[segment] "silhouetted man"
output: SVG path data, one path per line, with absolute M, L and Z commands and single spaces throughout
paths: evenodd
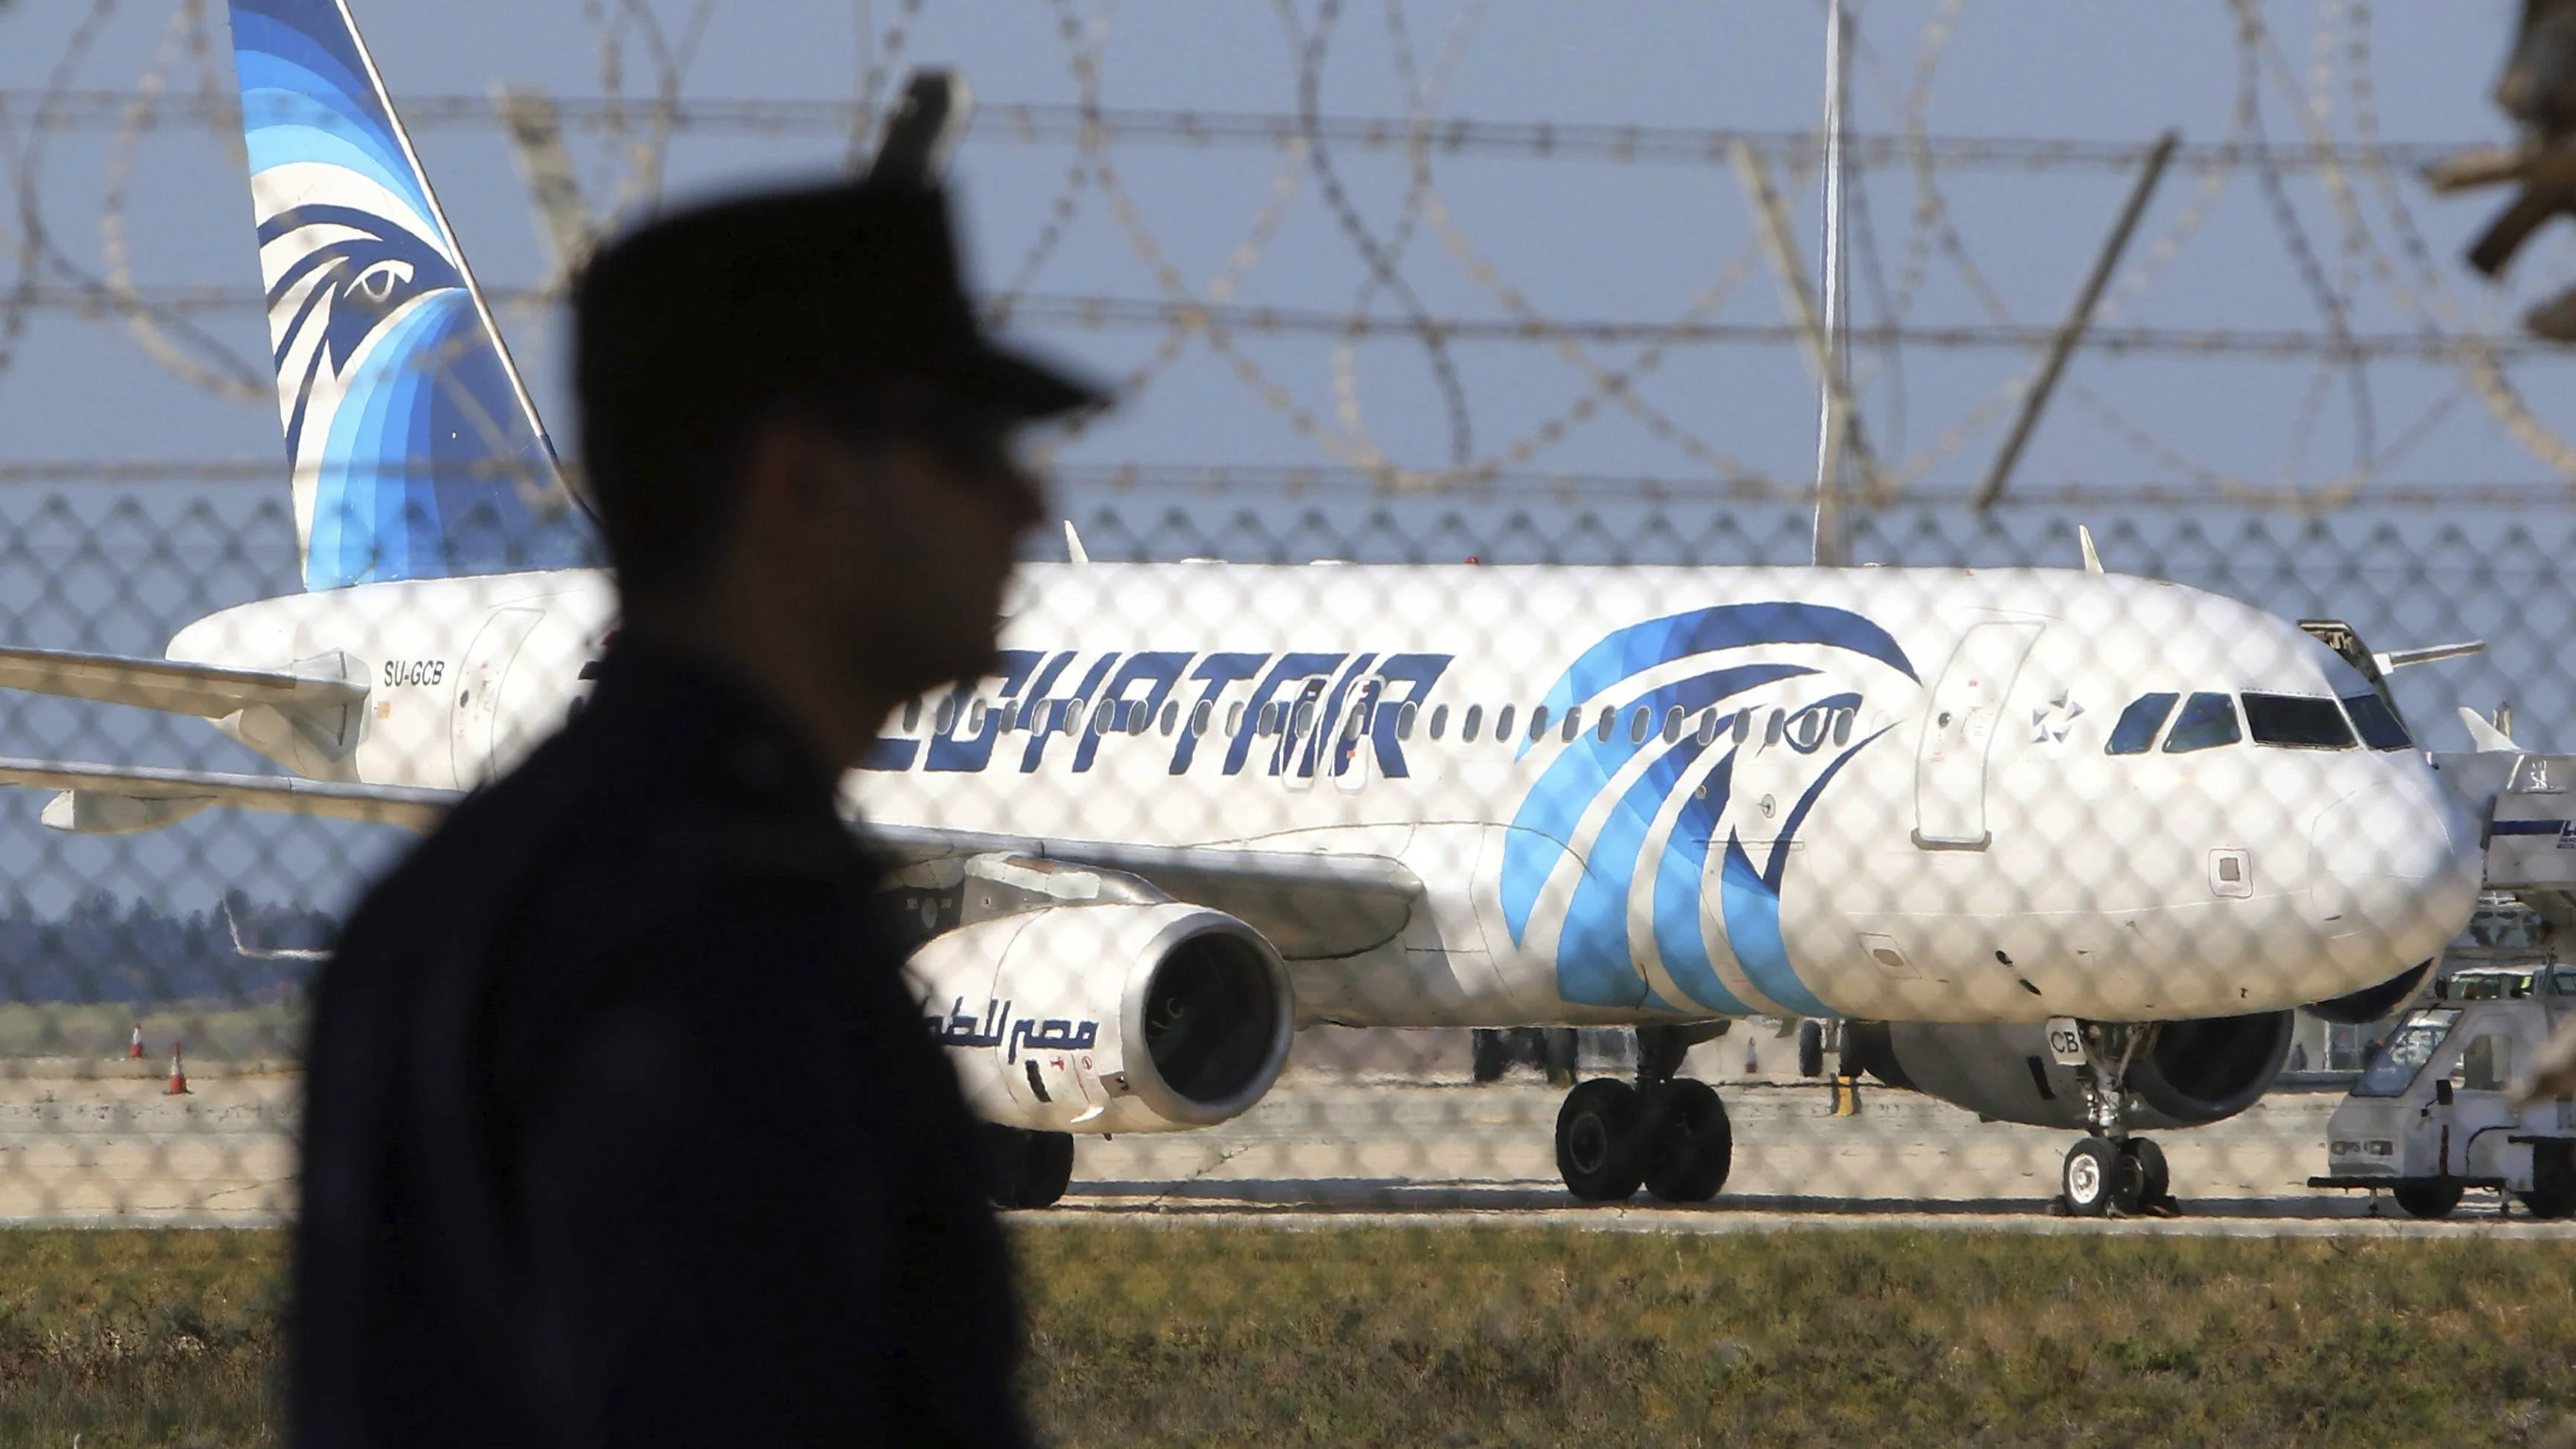
M 671 217 L 610 246 L 577 285 L 577 377 L 591 490 L 622 594 L 622 623 L 586 709 L 514 773 L 468 800 L 358 911 L 320 985 L 311 1056 L 292 1359 L 294 1429 L 300 1444 L 1018 1444 L 1025 1436 L 1007 1385 L 1017 1341 L 1004 1248 L 978 1178 L 974 1130 L 949 1067 L 924 1031 L 870 903 L 876 872 L 836 812 L 835 787 L 900 700 L 987 671 L 1016 538 L 1039 517 L 1039 495 L 1007 446 L 1018 424 L 1096 402 L 1090 390 L 990 345 L 971 321 L 938 193 L 872 184 L 747 199 Z

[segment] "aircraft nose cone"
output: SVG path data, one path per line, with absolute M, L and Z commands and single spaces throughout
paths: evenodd
M 2482 876 L 2482 857 L 2475 829 L 2453 799 L 2428 780 L 2406 779 L 2366 787 L 2347 795 L 2319 814 L 2311 829 L 2313 871 L 2310 893 L 2318 924 L 2337 963 L 2353 969 L 2355 986 L 2373 984 L 2437 953 L 2464 926 L 2474 908 Z

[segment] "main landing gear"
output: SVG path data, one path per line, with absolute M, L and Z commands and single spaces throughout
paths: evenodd
M 1711 1027 L 1650 1026 L 1637 1029 L 1638 1070 L 1636 1083 L 1601 1077 L 1579 1083 L 1565 1098 L 1557 1120 L 1555 1138 L 1558 1167 L 1569 1190 L 1580 1200 L 1602 1202 L 1626 1200 L 1642 1186 L 1665 1202 L 1705 1202 L 1721 1191 L 1732 1164 L 1731 1129 L 1721 1100 L 1708 1084 L 1675 1075 L 1689 1046 L 1717 1034 Z
M 987 1193 L 995 1207 L 1005 1209 L 1033 1209 L 1051 1207 L 1060 1200 L 1068 1188 L 1074 1161 L 1074 1140 L 1071 1134 L 1029 1130 L 988 1123 L 978 1124 L 984 1151 Z
M 2176 1205 L 2170 1190 L 2170 1173 L 2162 1149 L 2150 1139 L 2131 1135 L 2126 1125 L 2126 1072 L 2147 1041 L 2147 1028 L 2125 1023 L 2088 1023 L 2079 1028 L 2086 1060 L 2078 1075 L 2083 1079 L 2087 1119 L 2095 1131 L 2070 1148 L 2062 1164 L 2060 1201 L 2070 1214 L 2089 1217 L 2172 1211 Z

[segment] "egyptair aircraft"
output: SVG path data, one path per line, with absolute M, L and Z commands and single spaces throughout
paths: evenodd
M 1566 1097 L 1555 1132 L 1561 1174 L 1578 1197 L 1706 1200 L 1726 1181 L 1732 1142 L 1717 1093 L 1678 1074 L 1684 1049 L 1744 1016 L 1840 1019 L 1848 1063 L 1999 1118 L 2082 1130 L 2064 1165 L 2067 1200 L 2092 1213 L 2162 1194 L 2162 1154 L 2134 1128 L 2204 1124 L 2250 1105 L 2280 1070 L 2296 1006 L 2389 1004 L 2468 919 L 2479 884 L 2479 833 L 2408 736 L 2372 655 L 2339 626 L 2302 627 L 2205 591 L 2091 569 L 1244 566 L 1193 563 L 1031 565 L 1016 586 L 998 674 L 903 709 L 849 787 L 925 940 L 912 962 L 929 1016 L 986 1116 L 1019 1132 L 1018 1202 L 1062 1192 L 1075 1132 L 1172 1130 L 1224 1121 L 1269 1091 L 1301 1023 L 1420 1027 L 1602 1022 L 1638 1028 L 1638 1079 L 1585 1081 Z M 214 804 L 426 826 L 578 709 L 616 609 L 589 532 L 342 0 L 232 0 L 231 14 L 305 592 L 228 608 L 181 629 L 162 660 L 0 650 L 0 685 L 199 716 L 284 768 L 272 777 L 58 761 L 0 761 L 0 782 L 54 789 L 44 822 L 83 833 L 155 829 Z

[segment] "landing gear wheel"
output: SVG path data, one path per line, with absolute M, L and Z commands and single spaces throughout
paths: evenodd
M 1510 1063 L 1509 1045 L 1504 1032 L 1498 1029 L 1477 1028 L 1471 1032 L 1471 1074 L 1474 1084 L 1485 1084 L 1500 1080 Z
M 2453 1178 L 2403 1180 L 2394 1186 L 2393 1195 L 2401 1209 L 2417 1219 L 2439 1219 L 2447 1216 L 2460 1202 L 2464 1192 L 2464 1185 Z
M 2576 1145 L 2565 1142 L 2542 1142 L 2534 1145 L 2534 1187 L 2518 1195 L 2529 1212 L 2538 1219 L 2562 1219 L 2576 1214 Z
M 1074 1161 L 1074 1139 L 1070 1133 L 1032 1131 L 989 1124 L 985 1126 L 988 1167 L 988 1194 L 995 1207 L 1005 1209 L 1033 1209 L 1051 1207 L 1060 1200 L 1068 1188 Z
M 1812 1020 L 1799 1023 L 1797 1054 L 1798 1071 L 1802 1077 L 1814 1078 L 1824 1076 L 1824 1048 L 1822 1023 Z
M 2138 1206 L 2150 1209 L 2170 1205 L 2173 1201 L 2170 1189 L 2170 1171 L 2164 1154 L 2158 1144 L 2148 1138 L 2132 1137 L 2121 1144 L 2126 1154 L 2132 1159 L 2139 1178 Z
M 2141 1173 L 2136 1160 L 2105 1139 L 2088 1137 L 2075 1144 L 2066 1155 L 2062 1169 L 2063 1201 L 2074 1216 L 2098 1217 L 2115 1212 L 2123 1214 L 2134 1212 L 2140 1203 Z
M 1566 1095 L 1557 1120 L 1555 1138 L 1558 1167 L 1567 1187 L 1579 1200 L 1598 1202 L 1623 1201 L 1635 1194 L 1645 1177 L 1645 1151 L 1638 1128 L 1642 1107 L 1636 1087 L 1613 1078 L 1597 1078 L 1579 1083 Z
M 1644 1175 L 1644 1186 L 1656 1199 L 1676 1203 L 1706 1202 L 1720 1193 L 1731 1167 L 1731 1127 L 1721 1099 L 1709 1085 L 1693 1079 L 1673 1079 L 1661 1085 L 1662 1122 L 1649 1149 L 1650 1161 Z

